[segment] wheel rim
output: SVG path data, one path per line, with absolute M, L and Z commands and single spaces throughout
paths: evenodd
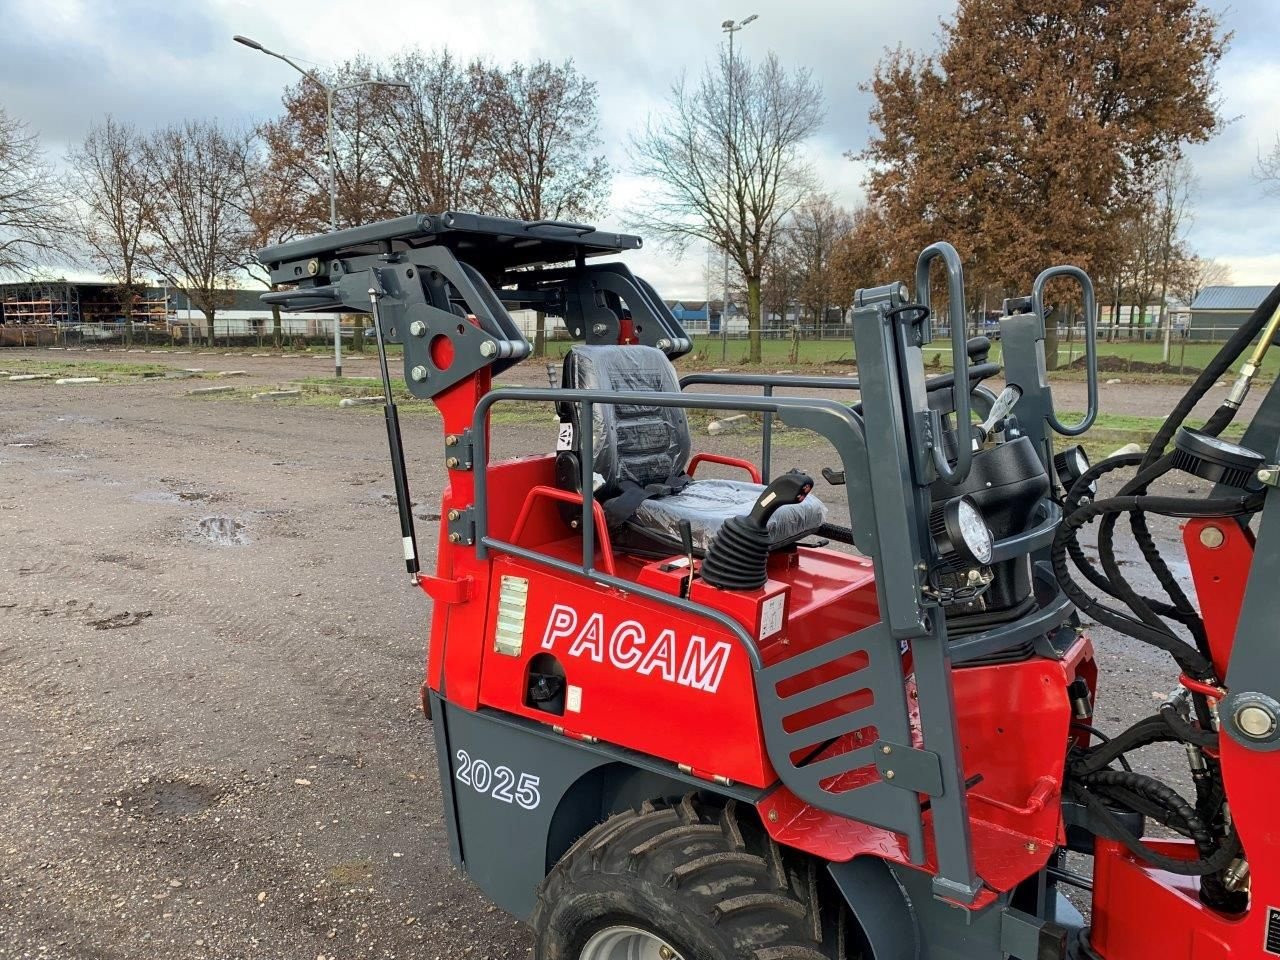
M 578 960 L 683 960 L 680 954 L 660 937 L 639 928 L 624 926 L 617 926 L 604 929 L 593 935 L 583 948 Z

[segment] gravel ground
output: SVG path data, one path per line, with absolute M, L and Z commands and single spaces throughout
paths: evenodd
M 402 577 L 380 419 L 375 412 L 187 397 L 188 382 L 69 386 L 0 383 L 0 657 L 0 958 L 186 958 L 523 957 L 529 936 L 449 866 L 430 728 L 417 707 L 428 608 Z M 1123 638 L 1095 632 L 1105 674 L 1099 725 L 1115 730 L 1144 715 L 1175 679 L 1164 657 Z M 153 354 L 128 359 L 249 372 L 236 384 L 261 388 L 330 369 L 323 360 Z M 406 446 L 425 454 L 410 464 L 420 519 L 432 515 L 443 479 L 436 420 L 418 415 L 405 421 Z M 1107 387 L 1104 410 L 1147 414 L 1170 409 L 1181 387 Z M 495 450 L 512 454 L 552 449 L 555 428 L 505 423 L 494 429 Z M 776 466 L 816 469 L 831 458 L 797 437 L 779 441 Z M 750 455 L 755 441 L 733 437 L 700 438 L 701 448 Z M 1156 533 L 1181 556 L 1176 526 L 1162 523 Z M 545 385 L 542 369 L 531 363 L 514 380 Z M 1082 384 L 1062 384 L 1058 403 L 1071 405 Z M 824 495 L 838 521 L 847 514 L 829 488 Z M 374 373 L 368 360 L 350 363 L 349 373 Z M 1156 768 L 1175 770 L 1178 756 L 1165 753 Z

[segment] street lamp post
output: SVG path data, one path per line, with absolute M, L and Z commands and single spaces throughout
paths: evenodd
M 759 18 L 757 14 L 752 14 L 739 22 L 729 19 L 722 22 L 722 31 L 728 34 L 729 50 L 729 64 L 727 88 L 728 100 L 728 124 L 726 158 L 726 229 L 728 229 L 731 218 L 733 158 L 734 142 L 734 34 Z M 727 319 L 730 289 L 729 268 L 729 247 L 726 242 L 723 259 L 723 292 L 721 326 L 722 346 L 722 362 L 727 360 Z M 708 317 L 711 312 L 708 305 Z
M 411 86 L 404 81 L 368 79 L 337 85 L 331 85 L 325 82 L 314 72 L 305 70 L 289 57 L 266 48 L 258 42 L 241 35 L 232 37 L 238 43 L 287 63 L 303 76 L 316 84 L 324 91 L 326 99 L 326 137 L 329 190 L 329 227 L 331 232 L 337 231 L 337 214 L 336 151 L 334 133 L 333 101 L 335 93 L 366 86 L 382 86 L 407 89 Z M 334 335 L 335 377 L 342 377 L 341 328 L 340 319 L 335 318 Z

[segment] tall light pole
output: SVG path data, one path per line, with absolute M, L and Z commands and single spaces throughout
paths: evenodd
M 335 93 L 366 86 L 380 86 L 407 89 L 411 86 L 405 81 L 369 79 L 336 85 L 331 85 L 322 80 L 315 72 L 306 70 L 289 57 L 271 50 L 256 41 L 241 35 L 235 35 L 234 41 L 252 49 L 285 62 L 322 89 L 326 97 L 326 133 L 329 188 L 329 227 L 331 232 L 337 231 L 337 213 L 336 152 L 334 130 L 333 102 Z M 341 319 L 334 319 L 334 334 L 335 377 L 342 377 L 341 336 Z
M 734 34 L 759 18 L 757 14 L 752 14 L 739 22 L 729 19 L 722 22 L 722 31 L 728 34 L 729 53 L 727 86 L 728 104 L 728 127 L 726 141 L 726 229 L 730 226 L 733 194 L 733 159 L 735 126 L 734 119 L 734 83 L 735 79 L 734 62 Z M 729 260 L 729 247 L 726 242 L 723 260 L 723 295 L 721 325 L 722 347 L 722 362 L 727 359 L 727 319 L 730 289 Z M 708 305 L 708 317 L 711 312 Z

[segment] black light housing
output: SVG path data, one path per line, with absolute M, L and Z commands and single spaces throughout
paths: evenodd
M 1265 457 L 1250 449 L 1187 427 L 1181 427 L 1175 436 L 1172 466 L 1210 482 L 1240 489 L 1257 489 L 1260 485 L 1257 476 L 1258 470 L 1265 466 Z
M 992 532 L 975 500 L 970 496 L 964 495 L 935 506 L 930 516 L 930 530 L 940 559 L 949 566 L 986 565 L 991 561 L 994 543 Z
M 1053 458 L 1054 471 L 1064 490 L 1069 493 L 1080 478 L 1089 470 L 1091 465 L 1087 454 L 1082 445 L 1074 445 L 1055 454 Z M 1085 492 L 1091 498 L 1096 496 L 1097 486 L 1096 481 L 1091 483 Z

